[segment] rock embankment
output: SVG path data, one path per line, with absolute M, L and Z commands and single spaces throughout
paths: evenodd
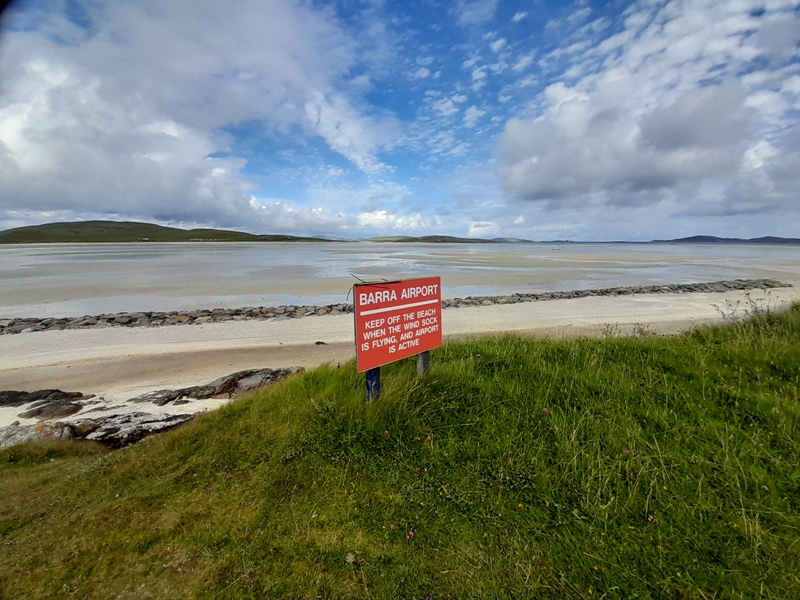
M 111 405 L 100 399 L 77 392 L 65 392 L 60 390 L 18 391 L 0 391 L 0 407 L 20 408 L 19 419 L 37 419 L 35 424 L 20 424 L 16 422 L 6 427 L 0 427 L 0 449 L 32 441 L 74 439 L 96 441 L 113 448 L 130 445 L 151 435 L 172 429 L 191 420 L 203 410 L 202 401 L 209 399 L 230 399 L 302 371 L 301 366 L 278 369 L 258 369 L 241 371 L 220 378 L 207 384 L 172 390 L 159 390 L 132 398 L 121 404 Z M 185 413 L 168 414 L 158 409 L 167 405 L 188 405 Z M 131 410 L 131 404 L 136 405 L 136 410 Z
M 220 308 L 189 311 L 155 312 L 151 311 L 107 314 L 69 318 L 30 318 L 0 319 L 0 335 L 53 330 L 111 327 L 146 327 L 201 324 L 254 319 L 260 320 L 296 318 L 353 313 L 353 305 L 348 303 L 321 305 L 283 305 L 275 307 L 251 307 L 227 309 Z M 594 296 L 612 296 L 641 294 L 718 293 L 787 287 L 792 285 L 769 279 L 738 279 L 704 283 L 649 285 L 534 293 L 517 293 L 505 296 L 474 296 L 442 300 L 443 309 L 466 307 L 579 298 Z

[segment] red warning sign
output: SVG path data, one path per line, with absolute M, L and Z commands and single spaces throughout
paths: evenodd
M 440 277 L 432 277 L 399 281 L 354 285 L 354 296 L 356 349 L 358 372 L 362 372 L 442 346 L 441 305 L 441 286 Z

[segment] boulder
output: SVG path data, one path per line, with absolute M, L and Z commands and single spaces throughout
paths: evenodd
M 71 426 L 61 423 L 54 424 L 16 425 L 0 428 L 0 448 L 4 448 L 31 442 L 38 442 L 50 440 L 64 440 L 73 438 Z

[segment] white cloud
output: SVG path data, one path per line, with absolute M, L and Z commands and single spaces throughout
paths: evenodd
M 433 108 L 439 112 L 443 116 L 447 117 L 457 113 L 459 110 L 456 106 L 455 108 L 453 101 L 450 99 L 445 98 L 438 101 L 433 104 Z
M 507 40 L 504 38 L 499 38 L 490 44 L 491 49 L 496 53 L 498 53 L 507 46 Z
M 477 68 L 473 69 L 471 76 L 473 81 L 477 81 L 487 78 L 487 66 L 482 66 Z
M 248 121 L 260 123 L 266 130 L 307 140 L 320 139 L 367 174 L 383 169 L 376 153 L 393 145 L 398 130 L 394 119 L 368 110 L 348 94 L 369 88 L 369 76 L 347 79 L 348 71 L 357 61 L 360 41 L 350 36 L 327 11 L 283 0 L 266 3 L 246 0 L 224 8 L 225 18 L 220 20 L 220 6 L 213 2 L 143 0 L 136 3 L 95 2 L 84 5 L 91 19 L 103 25 L 90 35 L 70 23 L 57 9 L 42 14 L 38 29 L 4 31 L 0 67 L 3 93 L 0 97 L 0 209 L 12 209 L 22 203 L 34 210 L 55 211 L 68 207 L 78 211 L 167 219 L 194 219 L 229 226 L 248 223 L 253 218 L 248 185 L 242 173 L 247 161 L 226 155 L 233 138 L 220 129 Z
M 457 4 L 454 9 L 459 25 L 476 25 L 493 19 L 497 6 L 499 0 L 458 0 Z
M 412 234 L 427 230 L 437 225 L 442 221 L 436 217 L 425 217 L 419 213 L 409 214 L 399 214 L 390 212 L 386 210 L 377 210 L 369 212 L 364 212 L 357 215 L 356 219 L 359 227 L 376 231 L 387 231 Z
M 527 17 L 529 13 L 528 12 L 518 11 L 520 12 L 516 12 L 512 18 L 512 22 L 516 23 L 521 21 Z
M 430 77 L 431 73 L 429 69 L 421 67 L 408 74 L 411 79 L 422 79 Z
M 375 149 L 379 147 L 381 138 L 387 139 L 390 137 L 386 131 L 380 131 L 384 127 L 390 128 L 393 126 L 361 117 L 342 96 L 334 96 L 329 99 L 319 92 L 314 94 L 306 104 L 306 111 L 310 124 L 327 142 L 331 148 L 349 160 L 365 173 L 372 174 L 380 172 L 384 167 L 374 154 Z
M 462 63 L 462 67 L 466 69 L 470 69 L 476 65 L 480 60 L 481 60 L 479 55 L 473 55 Z
M 586 21 L 591 13 L 591 7 L 585 7 L 580 9 L 579 9 L 572 13 L 567 17 L 567 21 L 571 26 L 575 26 Z
M 521 71 L 525 69 L 533 63 L 536 53 L 532 52 L 521 56 L 517 59 L 512 68 L 515 71 Z
M 498 149 L 498 179 L 505 190 L 521 198 L 547 202 L 553 209 L 591 203 L 604 206 L 671 205 L 677 215 L 684 200 L 696 212 L 704 205 L 729 215 L 753 210 L 778 211 L 795 202 L 791 187 L 800 187 L 800 172 L 787 168 L 795 133 L 787 128 L 789 113 L 799 107 L 796 96 L 777 87 L 777 72 L 781 82 L 789 81 L 800 69 L 796 62 L 790 64 L 787 52 L 800 34 L 800 24 L 792 11 L 757 16 L 749 2 L 723 4 L 701 3 L 648 7 L 643 3 L 634 4 L 628 11 L 625 30 L 605 40 L 576 40 L 550 54 L 548 59 L 572 61 L 575 83 L 559 81 L 547 87 L 532 104 L 535 117 L 508 121 Z M 762 44 L 762 31 L 772 34 L 771 23 L 790 21 L 794 26 L 781 27 L 774 44 Z M 580 14 L 574 20 L 584 20 L 588 15 Z
M 470 224 L 468 231 L 468 237 L 481 238 L 488 238 L 497 237 L 501 234 L 501 229 L 498 223 L 482 221 L 475 221 Z
M 464 116 L 464 123 L 466 127 L 470 128 L 474 128 L 481 117 L 486 114 L 487 111 L 481 110 L 477 107 L 473 105 L 466 109 Z

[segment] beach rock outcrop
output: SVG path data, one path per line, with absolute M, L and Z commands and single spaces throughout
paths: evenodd
M 154 434 L 165 432 L 194 419 L 196 415 L 191 413 L 173 415 L 157 414 L 146 412 L 133 412 L 80 420 L 69 425 L 73 438 L 98 442 L 113 448 L 120 448 L 137 442 Z
M 175 390 L 161 390 L 150 392 L 127 401 L 133 403 L 151 403 L 157 406 L 163 406 L 170 403 L 177 405 L 190 403 L 191 399 L 201 400 L 212 398 L 232 398 L 242 394 L 259 388 L 267 384 L 303 371 L 302 367 L 291 367 L 279 369 L 256 369 L 241 371 L 220 378 L 206 385 L 183 388 Z
M 61 390 L 53 389 L 45 389 L 32 392 L 20 391 L 0 391 L 0 407 L 18 407 L 29 404 L 60 403 L 71 403 L 73 400 L 88 399 L 94 396 L 86 396 L 80 392 L 65 392 Z
M 17 422 L 5 427 L 0 427 L 0 449 L 28 442 L 71 439 L 95 441 L 116 449 L 131 444 L 151 435 L 172 429 L 194 419 L 204 399 L 230 399 L 305 370 L 299 366 L 275 369 L 251 369 L 230 374 L 204 385 L 172 390 L 160 390 L 135 397 L 122 404 L 106 405 L 100 400 L 92 400 L 94 396 L 60 390 L 20 391 L 0 391 L 0 406 L 23 409 L 16 416 L 21 419 L 38 419 L 36 424 L 21 424 Z M 196 404 L 187 408 L 184 414 L 166 414 L 156 409 L 170 403 L 174 406 Z M 130 403 L 137 404 L 138 410 L 130 411 Z
M 253 320 L 277 320 L 353 313 L 353 306 L 350 302 L 320 306 L 283 305 L 275 307 L 220 308 L 189 311 L 119 313 L 67 318 L 21 318 L 0 320 L 0 334 L 15 334 L 54 330 L 111 327 L 144 327 L 198 325 L 230 321 Z M 592 296 L 612 296 L 637 294 L 716 293 L 787 287 L 792 285 L 769 279 L 737 279 L 703 283 L 687 283 L 620 287 L 534 293 L 519 293 L 501 296 L 473 296 L 443 300 L 442 305 L 445 309 L 452 308 L 580 298 Z
M 73 438 L 71 427 L 68 424 L 60 423 L 49 424 L 42 423 L 34 425 L 25 425 L 13 424 L 9 426 L 0 428 L 0 448 L 9 447 L 30 442 L 38 442 L 50 440 L 65 440 Z

